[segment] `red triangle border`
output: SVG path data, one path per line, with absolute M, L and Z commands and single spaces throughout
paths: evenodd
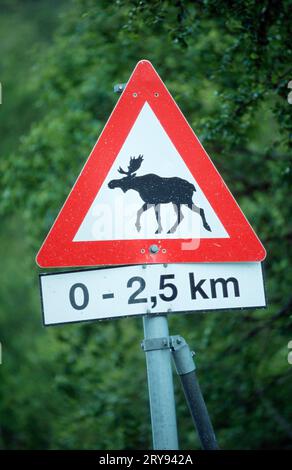
M 42 267 L 66 267 L 155 263 L 224 262 L 260 262 L 266 257 L 265 249 L 246 219 L 229 190 L 180 110 L 150 62 L 142 59 L 136 66 L 106 125 L 43 244 L 36 258 L 38 265 Z M 189 240 L 178 239 L 126 240 L 73 242 L 74 237 L 108 173 L 143 106 L 146 100 L 154 112 L 179 153 L 227 231 L 230 238 L 218 238 L 200 239 L 196 249 L 185 249 L 185 243 L 190 248 Z M 149 248 L 153 243 L 159 246 L 159 252 L 155 254 L 150 253 Z

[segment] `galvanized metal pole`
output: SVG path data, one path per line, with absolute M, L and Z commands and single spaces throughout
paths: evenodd
M 171 364 L 171 355 L 169 341 L 169 334 L 167 316 L 144 316 L 143 319 L 145 340 L 143 344 L 146 355 L 149 394 L 153 441 L 153 446 L 154 450 L 178 450 L 178 441 L 176 417 L 173 383 L 173 378 Z

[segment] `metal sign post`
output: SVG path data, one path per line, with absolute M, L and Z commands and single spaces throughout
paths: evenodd
M 188 406 L 200 439 L 201 445 L 204 450 L 219 450 L 213 428 L 203 396 L 196 375 L 196 369 L 190 349 L 184 338 L 178 335 L 174 336 L 168 336 L 168 326 L 166 316 L 143 316 L 145 337 L 142 346 L 146 354 L 148 383 L 153 441 L 153 450 L 178 449 L 178 443 L 172 373 L 170 361 L 171 355 L 174 361 L 177 373 L 180 378 Z
M 152 429 L 153 437 L 153 448 L 163 450 L 169 449 L 178 450 L 178 442 L 176 416 L 173 385 L 173 380 L 171 364 L 171 353 L 169 347 L 169 336 L 167 316 L 148 317 L 144 315 L 143 320 L 145 339 L 142 346 L 146 354 L 148 383 L 150 404 Z

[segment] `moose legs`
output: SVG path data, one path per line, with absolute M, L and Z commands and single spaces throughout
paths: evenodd
M 201 208 L 192 203 L 188 203 L 190 204 L 186 204 L 188 208 L 194 212 L 199 214 L 201 217 L 203 224 L 204 229 L 211 232 L 212 231 L 206 219 L 204 210 Z
M 137 217 L 135 225 L 138 232 L 141 230 L 141 222 L 140 222 L 142 214 L 152 207 L 154 207 L 156 219 L 158 224 L 158 227 L 155 233 L 158 234 L 162 232 L 161 218 L 160 211 L 160 204 L 150 204 L 144 203 L 142 207 L 137 211 Z
M 146 203 L 144 203 L 142 207 L 137 211 L 137 216 L 135 225 L 138 232 L 141 230 L 141 222 L 140 224 L 141 215 L 151 207 L 153 206 Z
M 156 219 L 158 224 L 158 227 L 155 233 L 156 234 L 160 234 L 162 231 L 161 219 L 160 208 L 160 204 L 156 204 L 154 207 Z
M 180 224 L 184 217 L 181 210 L 181 205 L 179 204 L 173 203 L 173 206 L 177 216 L 177 219 L 175 223 L 170 229 L 167 233 L 170 234 L 175 232 L 179 224 Z
M 200 215 L 203 225 L 204 229 L 211 232 L 211 228 L 206 220 L 205 213 L 203 209 L 190 202 L 191 203 L 183 204 L 177 203 L 173 203 L 173 205 L 177 218 L 173 226 L 169 229 L 168 234 L 174 233 L 184 217 L 182 213 L 182 205 L 186 205 L 189 209 L 196 213 Z M 160 234 L 162 231 L 161 219 L 160 210 L 160 204 L 154 204 L 144 203 L 142 207 L 137 211 L 137 216 L 135 225 L 138 232 L 141 230 L 141 218 L 142 214 L 152 207 L 154 208 L 156 218 L 158 226 L 155 234 Z
M 199 214 L 202 220 L 203 226 L 207 231 L 211 231 L 211 229 L 206 219 L 204 209 L 200 208 L 191 202 L 192 203 L 186 204 L 188 208 L 194 212 Z M 173 203 L 173 206 L 175 210 L 177 217 L 177 219 L 175 223 L 168 232 L 169 234 L 175 232 L 179 224 L 180 224 L 184 217 L 182 213 L 181 206 L 183 204 L 179 204 Z

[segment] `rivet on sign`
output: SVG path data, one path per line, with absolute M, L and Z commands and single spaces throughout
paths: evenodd
M 146 265 L 144 265 L 146 264 L 142 265 L 142 269 L 146 269 Z M 142 250 L 141 249 L 141 251 L 142 251 Z M 145 250 L 144 249 L 144 251 L 145 251 Z
M 136 98 L 138 95 L 135 91 L 133 94 L 133 98 L 134 96 Z
M 154 254 L 158 253 L 159 249 L 160 248 L 156 245 L 152 245 L 149 247 L 149 251 Z
M 169 264 L 165 263 L 162 265 L 166 268 L 168 265 Z
M 157 92 L 155 92 L 154 95 L 155 97 L 159 97 L 159 93 Z
M 144 254 L 145 253 L 145 249 L 141 249 L 141 254 Z
M 167 250 L 166 249 L 162 249 L 162 253 L 164 253 L 165 254 Z

